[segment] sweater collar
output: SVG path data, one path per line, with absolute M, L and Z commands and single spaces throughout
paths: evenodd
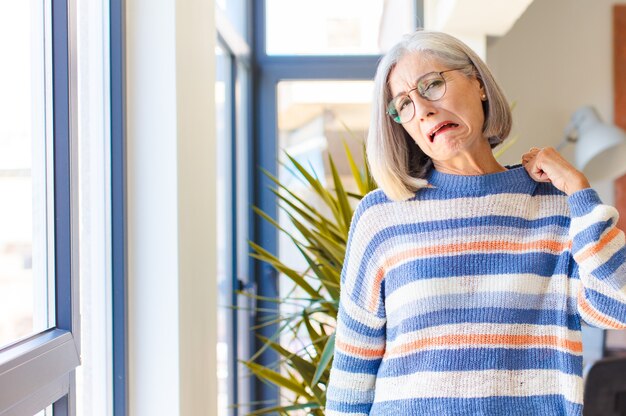
M 515 165 L 504 165 L 507 171 L 478 175 L 462 175 L 445 173 L 438 171 L 433 167 L 428 172 L 425 179 L 434 187 L 447 192 L 451 192 L 459 194 L 480 194 L 501 193 L 505 192 L 514 193 L 522 193 L 533 194 L 538 183 L 531 178 L 524 167 L 520 164 Z

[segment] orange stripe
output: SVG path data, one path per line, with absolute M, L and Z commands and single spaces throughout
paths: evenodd
M 370 299 L 369 305 L 369 309 L 372 313 L 376 311 L 378 305 L 378 301 L 380 293 L 380 289 L 385 273 L 385 269 L 380 266 L 377 271 L 373 284 L 372 293 Z
M 423 247 L 410 249 L 400 253 L 390 258 L 382 267 L 388 269 L 400 262 L 408 258 L 415 257 L 422 257 L 434 255 L 441 255 L 451 253 L 460 253 L 466 251 L 485 251 L 492 252 L 496 250 L 520 252 L 541 249 L 547 249 L 554 252 L 559 252 L 568 247 L 568 243 L 563 243 L 553 240 L 539 240 L 527 243 L 518 243 L 499 240 L 486 241 L 427 246 Z
M 465 251 L 481 251 L 492 252 L 497 250 L 519 252 L 537 250 L 548 250 L 554 252 L 560 252 L 571 247 L 571 240 L 563 243 L 553 240 L 538 240 L 527 243 L 518 243 L 500 240 L 485 241 L 437 245 L 408 249 L 391 257 L 377 269 L 368 306 L 369 311 L 375 312 L 377 308 L 382 281 L 388 270 L 407 259 L 425 257 L 435 255 L 442 255 L 451 253 L 460 254 Z
M 405 344 L 400 345 L 390 350 L 389 355 L 394 356 L 398 356 L 437 346 L 446 347 L 462 345 L 501 345 L 532 346 L 538 345 L 563 348 L 575 353 L 582 353 L 582 343 L 573 341 L 555 336 L 512 335 L 492 334 L 455 334 L 421 339 Z
M 367 358 L 379 358 L 383 356 L 385 352 L 385 348 L 376 349 L 372 349 L 360 347 L 345 343 L 341 341 L 336 339 L 335 342 L 335 346 L 337 350 L 345 352 L 354 355 Z
M 598 323 L 604 326 L 609 329 L 626 329 L 626 324 L 623 324 L 618 321 L 606 316 L 595 309 L 588 301 L 584 295 L 583 290 L 582 284 L 579 288 L 577 302 L 580 309 L 591 318 Z
M 575 260 L 580 263 L 587 259 L 589 257 L 595 254 L 601 250 L 614 238 L 622 231 L 614 227 L 602 237 L 598 243 L 590 247 L 580 254 L 575 256 Z

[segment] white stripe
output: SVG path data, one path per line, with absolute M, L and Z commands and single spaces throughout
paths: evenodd
M 376 379 L 375 375 L 366 374 L 354 372 L 347 372 L 340 370 L 335 367 L 332 367 L 329 380 L 331 387 L 342 389 L 349 389 L 363 392 L 373 390 Z
M 347 413 L 331 410 L 327 408 L 325 410 L 325 415 L 328 416 L 368 416 L 367 414 L 361 413 Z
M 502 291 L 508 291 L 520 294 L 532 294 L 536 295 L 554 293 L 566 296 L 576 296 L 576 292 L 569 287 L 570 281 L 566 275 L 560 274 L 549 277 L 544 277 L 533 274 L 501 275 L 485 275 L 437 278 L 432 278 L 414 281 L 407 284 L 387 295 L 386 306 L 388 316 L 392 315 L 397 310 L 416 300 L 437 296 L 453 294 L 468 294 Z
M 582 404 L 582 395 L 583 389 L 582 378 L 577 376 L 563 373 L 557 370 L 491 370 L 487 371 L 439 372 L 419 372 L 404 376 L 377 379 L 376 390 L 376 402 L 417 398 L 439 397 L 464 398 L 499 396 L 526 396 L 539 395 L 562 394 L 573 403 Z
M 342 319 L 337 322 L 336 333 L 336 340 L 358 347 L 366 349 L 376 349 L 385 347 L 385 337 L 369 337 L 354 331 L 343 323 Z
M 600 222 L 604 222 L 612 218 L 614 219 L 614 223 L 616 223 L 619 216 L 617 209 L 609 205 L 600 204 L 602 205 L 596 205 L 591 211 L 584 215 L 579 217 L 572 217 L 570 228 L 570 235 L 573 237 L 590 226 Z
M 599 280 L 593 276 L 589 275 L 584 269 L 579 267 L 579 274 L 580 280 L 572 280 L 572 289 L 573 293 L 578 293 L 578 288 L 584 281 L 584 286 L 589 289 L 591 289 L 619 302 L 626 303 L 626 285 L 622 286 L 619 290 L 616 290 L 605 282 Z M 617 276 L 626 276 L 626 263 L 619 267 L 616 271 Z
M 381 318 L 370 312 L 364 309 L 359 305 L 354 302 L 348 295 L 340 296 L 341 302 L 341 307 L 345 308 L 345 313 L 353 319 L 363 324 L 364 325 L 374 329 L 379 329 L 383 327 L 386 322 L 386 318 Z
M 616 235 L 599 251 L 588 257 L 581 262 L 577 260 L 579 267 L 589 270 L 593 270 L 606 262 L 617 252 L 624 247 L 625 243 L 624 234 L 620 229 L 620 232 Z M 588 249 L 597 245 L 600 239 L 602 239 L 610 229 L 609 227 L 598 240 L 590 242 L 576 251 L 574 258 L 576 258 L 576 255 L 585 253 Z

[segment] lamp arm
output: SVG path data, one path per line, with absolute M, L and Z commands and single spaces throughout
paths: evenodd
M 570 121 L 564 130 L 564 137 L 562 142 L 557 145 L 556 150 L 559 151 L 566 145 L 569 143 L 576 143 L 578 138 L 578 131 L 576 123 L 574 121 Z

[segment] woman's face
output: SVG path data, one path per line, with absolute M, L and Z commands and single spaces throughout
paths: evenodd
M 451 71 L 443 74 L 446 84 L 446 92 L 438 101 L 429 101 L 421 97 L 417 91 L 412 91 L 410 95 L 415 107 L 415 114 L 411 120 L 402 125 L 424 153 L 437 162 L 454 162 L 454 158 L 464 158 L 484 152 L 485 140 L 482 133 L 484 118 L 481 96 L 485 91 L 476 77 L 467 77 L 462 71 Z M 416 80 L 424 74 L 452 69 L 444 66 L 431 57 L 425 57 L 416 52 L 404 56 L 397 64 L 390 74 L 388 83 L 392 97 L 415 88 Z

